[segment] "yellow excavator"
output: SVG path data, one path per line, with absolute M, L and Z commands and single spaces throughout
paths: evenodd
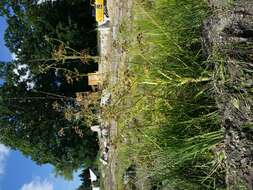
M 108 12 L 107 7 L 107 0 L 91 0 L 91 4 L 94 8 L 95 6 L 95 14 L 96 20 L 98 23 L 98 25 L 102 25 L 109 20 Z

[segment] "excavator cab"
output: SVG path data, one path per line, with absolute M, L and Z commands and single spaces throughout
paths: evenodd
M 91 0 L 91 6 L 95 7 L 95 14 L 96 20 L 100 26 L 101 23 L 104 23 L 107 19 L 108 21 L 108 13 L 106 5 L 106 0 Z

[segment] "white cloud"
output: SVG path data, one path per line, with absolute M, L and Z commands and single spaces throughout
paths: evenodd
M 29 90 L 33 89 L 35 87 L 35 83 L 32 80 L 33 76 L 30 70 L 28 65 L 26 64 L 19 64 L 13 69 L 13 73 L 17 76 L 18 76 L 18 83 L 25 82 L 26 82 L 27 88 Z M 13 84 L 16 85 L 18 84 Z
M 28 79 L 30 74 L 30 72 L 29 68 L 27 64 L 18 64 L 16 68 L 13 69 L 14 74 L 18 75 L 19 77 L 20 76 L 20 81 L 21 82 L 22 82 Z M 26 71 L 24 75 L 19 76 L 21 75 L 20 74 L 20 73 L 23 69 L 24 70 Z
M 14 53 L 11 54 L 12 60 L 17 60 L 17 55 Z
M 22 190 L 53 190 L 54 188 L 53 189 L 53 184 L 51 183 L 47 180 L 43 180 L 43 181 L 39 178 L 37 178 L 35 179 L 29 183 L 28 184 L 24 184 L 21 189 Z
M 45 2 L 50 1 L 50 0 L 40 0 L 36 3 L 39 4 L 41 4 Z M 51 3 L 52 2 L 57 0 L 51 0 Z
M 2 144 L 0 144 L 0 175 L 3 175 L 4 173 L 5 163 L 6 159 L 9 154 L 10 150 L 9 148 Z

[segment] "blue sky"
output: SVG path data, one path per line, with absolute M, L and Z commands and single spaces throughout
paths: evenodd
M 0 145 L 0 190 L 75 190 L 79 186 L 81 182 L 80 182 L 78 177 L 78 173 L 75 173 L 73 181 L 66 181 L 61 177 L 55 177 L 53 173 L 53 167 L 50 165 L 44 165 L 40 166 L 36 164 L 28 158 L 24 157 L 19 151 L 10 150 L 10 149 L 1 144 Z M 0 16 L 0 61 L 10 61 L 12 58 L 11 54 L 5 46 L 3 38 L 4 36 L 4 32 L 7 26 L 4 18 Z M 0 85 L 2 82 L 0 80 Z

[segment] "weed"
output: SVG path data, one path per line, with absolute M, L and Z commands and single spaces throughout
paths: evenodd
M 118 189 L 125 189 L 121 184 L 124 171 L 132 164 L 136 164 L 137 170 L 136 188 L 143 189 L 159 188 L 168 189 L 223 189 L 225 185 L 223 163 L 224 158 L 222 145 L 223 133 L 220 129 L 220 122 L 213 94 L 213 89 L 211 83 L 214 74 L 212 68 L 208 63 L 201 50 L 201 26 L 204 18 L 208 16 L 207 8 L 203 0 L 190 1 L 186 0 L 158 0 L 154 1 L 148 0 L 140 1 L 138 0 L 134 2 L 132 27 L 121 26 L 121 38 L 128 42 L 126 50 L 129 56 L 129 68 L 130 76 L 123 76 L 118 85 L 114 87 L 115 95 L 120 98 L 114 101 L 109 111 L 117 120 L 119 127 L 118 148 L 119 170 L 117 174 L 119 179 Z M 126 81 L 129 81 L 130 85 L 126 87 Z

